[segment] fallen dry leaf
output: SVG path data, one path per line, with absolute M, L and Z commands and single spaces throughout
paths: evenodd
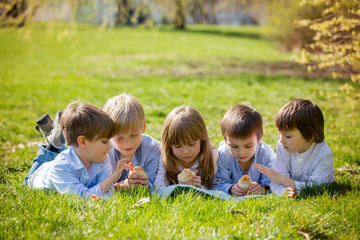
M 130 209 L 132 209 L 136 207 L 139 208 L 144 208 L 140 205 L 142 205 L 148 202 L 152 202 L 151 201 L 150 197 L 146 197 L 148 198 L 143 198 L 138 201 L 137 202 L 137 203 L 131 206 Z
M 231 209 L 231 213 L 234 214 L 240 214 L 246 217 L 246 214 L 242 211 L 244 210 L 235 210 Z

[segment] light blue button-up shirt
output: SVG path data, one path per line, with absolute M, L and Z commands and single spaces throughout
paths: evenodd
M 269 187 L 271 180 L 266 176 L 258 172 L 258 171 L 253 165 L 253 163 L 256 163 L 271 167 L 272 163 L 275 158 L 275 154 L 273 150 L 267 145 L 262 141 L 257 145 L 253 162 L 248 171 L 249 172 L 244 172 L 237 159 L 231 155 L 230 149 L 226 143 L 223 140 L 219 145 L 219 165 L 217 173 L 214 180 L 213 190 L 220 190 L 229 193 L 230 188 L 245 174 L 251 177 L 252 181 L 257 183 L 265 187 Z
M 99 183 L 109 176 L 112 172 L 112 167 L 108 157 L 107 156 L 104 162 L 93 162 L 90 167 L 89 172 L 86 168 L 77 155 L 72 146 L 71 146 L 66 150 L 62 151 L 54 160 L 43 164 L 35 171 L 28 182 L 28 185 L 35 188 L 48 189 L 54 189 L 61 194 L 68 193 L 73 193 L 80 197 L 83 197 L 87 199 L 94 194 L 100 197 L 108 198 L 112 196 L 113 188 L 112 186 L 108 192 L 103 193 Z
M 161 157 L 160 149 L 160 145 L 159 141 L 148 135 L 142 134 L 142 139 L 141 143 L 139 147 L 136 151 L 134 156 L 131 160 L 134 166 L 139 166 L 143 168 L 149 180 L 149 184 L 151 191 L 154 187 L 154 183 L 159 163 L 160 155 Z M 116 148 L 112 148 L 109 153 L 110 162 L 114 170 L 116 168 L 117 162 L 121 160 L 120 152 Z M 129 174 L 129 169 L 124 169 L 121 176 L 117 181 L 120 182 L 127 179 Z

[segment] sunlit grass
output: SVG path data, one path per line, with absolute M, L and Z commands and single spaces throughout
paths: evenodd
M 124 238 L 137 239 L 266 239 L 302 239 L 306 238 L 357 239 L 360 233 L 359 180 L 360 151 L 358 145 L 360 138 L 360 106 L 351 106 L 347 95 L 339 89 L 345 82 L 341 80 L 313 79 L 256 73 L 247 73 L 240 70 L 242 64 L 253 64 L 261 68 L 261 63 L 285 61 L 290 55 L 276 51 L 272 43 L 261 38 L 257 28 L 224 28 L 204 26 L 196 26 L 184 32 L 173 30 L 167 27 L 156 29 L 139 29 L 121 28 L 99 30 L 91 27 L 79 26 L 71 30 L 61 27 L 54 27 L 52 33 L 46 25 L 32 29 L 26 37 L 22 29 L 0 29 L 0 149 L 0 239 L 24 238 L 41 239 L 57 238 L 72 239 Z M 190 105 L 199 110 L 205 120 L 212 143 L 216 146 L 222 139 L 220 128 L 221 118 L 230 106 L 236 103 L 250 104 L 262 114 L 264 121 L 264 141 L 274 148 L 279 135 L 273 123 L 276 112 L 289 100 L 296 97 L 309 98 L 316 102 L 323 111 L 326 120 L 325 129 L 326 140 L 334 154 L 336 172 L 334 185 L 305 189 L 297 199 L 284 199 L 273 196 L 265 198 L 234 202 L 197 196 L 193 194 L 184 194 L 175 198 L 163 199 L 143 191 L 116 193 L 114 197 L 106 201 L 92 202 L 69 195 L 61 195 L 28 189 L 22 183 L 37 152 L 38 142 L 44 141 L 35 129 L 35 121 L 47 112 L 54 118 L 57 111 L 65 108 L 70 101 L 78 99 L 101 108 L 107 99 L 126 91 L 137 97 L 144 105 L 147 121 L 146 133 L 159 139 L 163 122 L 167 114 L 175 107 L 181 105 Z M 144 204 L 142 208 L 129 208 L 143 197 L 151 197 L 151 202 Z M 360 86 L 350 83 L 359 92 Z M 234 214 L 231 210 L 244 212 Z

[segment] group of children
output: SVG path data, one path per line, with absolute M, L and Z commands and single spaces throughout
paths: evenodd
M 211 190 L 220 190 L 235 196 L 264 194 L 269 191 L 282 195 L 292 197 L 306 185 L 326 183 L 334 181 L 333 157 L 331 150 L 324 141 L 324 118 L 318 106 L 309 100 L 295 99 L 283 106 L 277 114 L 275 122 L 280 134 L 280 139 L 276 146 L 276 153 L 262 141 L 263 133 L 263 124 L 261 115 L 252 107 L 238 104 L 230 108 L 222 119 L 221 129 L 224 140 L 217 149 L 210 144 L 204 120 L 197 110 L 188 106 L 174 108 L 167 116 L 162 130 L 161 143 L 150 136 L 144 134 L 146 127 L 144 110 L 139 100 L 131 95 L 125 93 L 108 100 L 102 110 L 90 105 L 76 102 L 69 105 L 63 113 L 59 111 L 54 121 L 46 114 L 37 122 L 36 129 L 42 133 L 49 144 L 41 147 L 25 180 L 25 184 L 33 188 L 52 189 L 60 193 L 72 193 L 85 198 L 93 196 L 108 198 L 112 196 L 114 190 L 136 187 L 147 187 L 151 190 L 159 191 L 172 184 L 183 184 Z M 237 183 L 243 175 L 249 175 L 252 181 L 247 191 L 241 189 Z M 193 174 L 189 181 L 178 180 L 178 174 L 185 169 L 190 169 Z M 133 170 L 135 166 L 141 167 L 146 174 L 138 175 Z M 69 148 L 64 147 L 65 142 Z

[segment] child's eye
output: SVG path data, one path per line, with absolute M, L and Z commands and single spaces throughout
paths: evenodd
M 108 140 L 102 140 L 103 145 L 104 144 L 107 144 L 108 142 Z
M 189 146 L 193 146 L 197 143 L 194 142 L 192 143 L 190 143 Z
M 284 136 L 287 138 L 291 138 L 291 136 Z
M 253 145 L 249 145 L 245 146 L 245 148 L 251 148 L 252 146 Z
M 139 135 L 137 134 L 132 134 L 131 137 L 137 137 Z
M 181 148 L 181 145 L 174 145 L 175 148 Z
M 239 147 L 237 146 L 230 146 L 235 149 Z

